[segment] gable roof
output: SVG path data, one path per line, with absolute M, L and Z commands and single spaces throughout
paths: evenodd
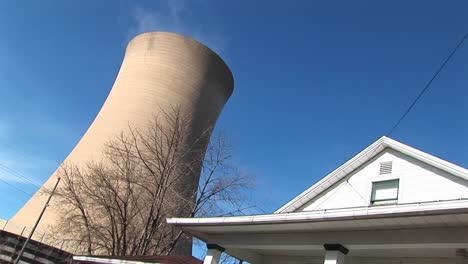
M 321 193 L 359 167 L 373 158 L 385 149 L 390 148 L 448 173 L 468 181 L 468 170 L 456 165 L 426 153 L 387 137 L 383 136 L 336 169 L 323 178 L 315 184 L 287 203 L 273 213 L 289 213 L 293 212 Z

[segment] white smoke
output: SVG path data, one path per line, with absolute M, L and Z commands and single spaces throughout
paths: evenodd
M 202 25 L 189 16 L 187 10 L 197 10 L 193 8 L 199 1 L 177 0 L 164 0 L 161 10 L 153 10 L 139 6 L 135 6 L 131 11 L 132 25 L 127 36 L 126 41 L 127 42 L 138 34 L 151 31 L 166 31 L 179 33 L 193 38 L 203 43 L 218 53 L 224 53 L 227 45 L 226 38 L 218 33 L 212 32 L 206 26 Z

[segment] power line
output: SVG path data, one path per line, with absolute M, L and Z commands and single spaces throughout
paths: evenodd
M 28 177 L 16 170 L 8 166 L 0 161 L 0 170 L 2 170 L 18 178 L 21 178 L 22 181 L 25 181 L 29 183 L 38 188 L 40 188 L 40 185 L 29 177 Z M 24 158 L 27 158 L 25 154 L 18 151 L 10 145 L 6 143 L 3 143 L 2 145 L 7 148 L 15 152 Z
M 28 237 L 22 247 L 17 257 L 14 262 L 14 264 L 18 264 L 23 255 L 25 250 L 33 235 L 45 211 L 49 205 L 51 199 L 61 179 L 62 178 L 58 178 L 56 183 L 53 188 L 51 193 L 50 193 L 46 202 L 43 207 L 41 212 L 32 229 Z
M 446 59 L 444 62 L 430 80 L 421 91 L 409 107 L 395 124 L 389 131 L 387 134 L 388 135 L 392 134 L 397 127 L 399 126 L 402 121 L 407 115 L 419 100 L 421 97 L 426 91 L 434 80 L 439 74 L 459 48 L 460 48 L 465 40 L 468 36 L 467 32 L 455 48 Z
M 40 188 L 40 185 L 39 185 L 35 182 L 21 173 L 11 168 L 4 164 L 0 163 L 0 170 L 2 170 L 20 179 L 29 183 L 37 188 Z
M 4 180 L 0 178 L 0 181 L 13 188 L 20 192 L 21 192 L 29 196 L 33 195 L 29 193 L 22 190 L 23 189 L 18 188 L 15 186 Z

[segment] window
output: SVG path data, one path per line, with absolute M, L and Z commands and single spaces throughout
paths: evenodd
M 373 182 L 372 185 L 371 204 L 392 204 L 397 202 L 398 198 L 399 184 L 399 180 L 397 179 L 395 180 L 381 181 L 377 182 Z
M 392 161 L 389 161 L 385 162 L 381 162 L 380 165 L 380 175 L 389 174 L 393 173 L 392 172 Z

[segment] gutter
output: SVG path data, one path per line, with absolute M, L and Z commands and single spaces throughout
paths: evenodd
M 468 213 L 468 199 L 464 199 L 432 202 L 407 204 L 391 206 L 387 205 L 383 206 L 379 206 L 352 208 L 335 209 L 294 213 L 258 215 L 248 216 L 226 217 L 196 218 L 168 218 L 166 223 L 180 227 L 199 226 L 236 225 L 267 224 L 283 224 L 290 223 L 313 222 L 331 221 L 348 220 L 402 217 L 453 214 Z

